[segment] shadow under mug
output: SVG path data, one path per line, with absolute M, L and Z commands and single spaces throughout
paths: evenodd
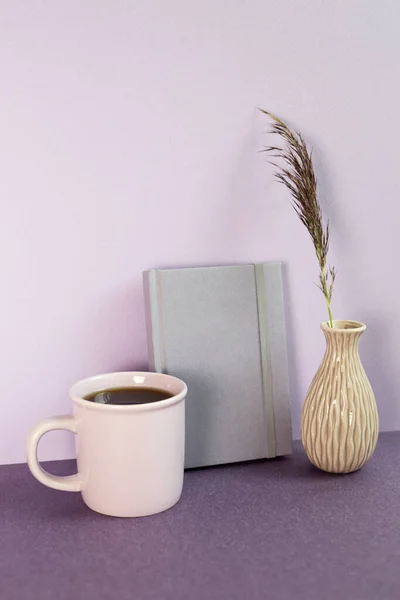
M 178 502 L 182 492 L 184 468 L 185 408 L 186 384 L 178 378 L 169 375 L 147 372 L 121 372 L 90 377 L 75 384 L 69 392 L 73 405 L 73 416 L 60 416 L 42 420 L 31 432 L 27 441 L 27 461 L 32 474 L 44 485 L 59 490 L 81 492 L 84 501 L 91 510 L 107 515 L 121 517 L 139 517 L 158 513 L 168 509 Z M 60 429 L 71 431 L 76 435 L 77 474 L 64 477 L 52 475 L 43 470 L 38 461 L 37 448 L 41 437 L 47 432 Z M 86 396 L 103 390 L 123 387 L 143 387 L 163 390 L 173 395 L 167 399 L 146 404 L 124 405 L 99 404 L 85 400 Z

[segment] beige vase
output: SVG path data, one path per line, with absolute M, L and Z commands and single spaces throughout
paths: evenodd
M 365 324 L 355 321 L 334 321 L 331 329 L 326 322 L 321 324 L 327 343 L 325 355 L 308 391 L 301 416 L 301 433 L 304 449 L 311 462 L 317 467 L 325 471 L 335 473 L 348 473 L 360 469 L 372 455 L 376 446 L 378 434 L 378 414 L 374 394 L 361 362 L 358 351 L 359 338 L 366 328 Z

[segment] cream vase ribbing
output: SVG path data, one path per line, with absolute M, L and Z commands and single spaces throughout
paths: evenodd
M 333 473 L 348 473 L 360 469 L 369 459 L 375 450 L 378 434 L 378 413 L 374 394 L 360 359 L 358 349 L 359 338 L 367 327 L 358 321 L 333 321 L 333 329 L 326 323 L 320 324 L 326 339 L 326 353 L 308 391 L 301 416 L 301 434 L 303 446 L 308 457 L 315 466 L 322 470 Z

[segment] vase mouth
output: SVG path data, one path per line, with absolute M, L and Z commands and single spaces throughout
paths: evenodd
M 321 329 L 328 332 L 333 333 L 339 332 L 343 333 L 357 333 L 365 331 L 366 325 L 360 321 L 350 320 L 333 320 L 333 327 L 330 327 L 329 322 L 325 322 L 321 323 Z

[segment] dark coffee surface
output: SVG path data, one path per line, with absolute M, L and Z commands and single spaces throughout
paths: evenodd
M 174 395 L 164 390 L 144 387 L 134 387 L 128 388 L 112 388 L 97 392 L 88 395 L 83 399 L 100 404 L 123 405 L 128 405 L 147 404 L 161 401 L 173 396 Z

